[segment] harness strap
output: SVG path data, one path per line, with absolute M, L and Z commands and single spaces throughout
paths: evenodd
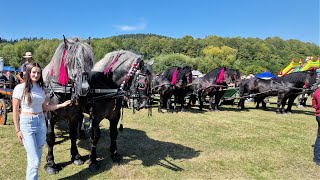
M 114 59 L 110 65 L 108 65 L 108 67 L 104 70 L 104 74 L 105 76 L 108 72 L 109 74 L 109 71 L 113 68 L 111 67 L 115 64 L 122 54 L 123 54 L 125 53 L 121 53 L 117 55 L 115 59 L 114 57 Z
M 92 93 L 115 93 L 119 91 L 118 89 L 91 89 L 92 91 Z
M 73 88 L 71 84 L 69 84 L 62 86 L 58 84 L 50 82 L 49 81 L 49 85 L 50 89 L 49 90 L 53 91 L 55 93 L 72 93 L 72 88 Z

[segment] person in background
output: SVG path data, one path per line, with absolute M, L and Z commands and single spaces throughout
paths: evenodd
M 16 133 L 17 133 L 18 140 L 22 142 L 26 151 L 27 157 L 27 162 L 26 179 L 29 180 L 38 179 L 38 172 L 40 165 L 43 147 L 45 145 L 46 137 L 46 123 L 43 111 L 52 111 L 61 108 L 65 107 L 71 104 L 71 100 L 68 100 L 63 103 L 59 104 L 51 104 L 45 100 L 46 97 L 44 89 L 44 84 L 42 76 L 42 71 L 40 65 L 37 63 L 29 63 L 26 69 L 24 80 L 25 82 L 17 85 L 14 89 L 12 97 L 13 99 L 12 103 L 13 111 L 13 119 Z M 21 113 L 19 113 L 19 107 L 21 107 Z
M 22 71 L 24 76 L 25 72 L 27 65 L 33 61 L 32 54 L 31 52 L 26 52 L 24 56 L 23 57 L 25 60 L 21 67 L 21 73 Z
M 15 85 L 16 85 L 16 81 L 14 77 L 11 73 L 10 71 L 7 71 L 5 75 L 5 76 L 7 80 L 6 88 L 14 89 Z
M 312 107 L 315 108 L 315 113 L 316 119 L 318 126 L 317 135 L 314 147 L 314 157 L 313 159 L 316 164 L 316 165 L 320 166 L 320 88 L 319 88 L 313 93 L 312 100 Z

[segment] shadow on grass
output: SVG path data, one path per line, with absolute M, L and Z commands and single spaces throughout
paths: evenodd
M 284 114 L 293 114 L 291 115 L 298 114 L 313 115 L 316 113 L 313 111 L 309 111 L 305 109 L 307 108 L 303 108 L 297 109 L 295 108 L 296 106 L 294 105 L 291 107 L 295 109 L 292 110 L 292 113 L 281 113 Z M 249 111 L 254 109 L 257 110 L 272 112 L 276 113 L 277 107 L 272 107 L 268 106 L 270 107 L 264 108 L 247 107 L 243 110 L 245 111 Z M 273 103 L 271 104 L 275 104 L 277 103 Z
M 173 162 L 176 160 L 191 159 L 195 157 L 199 156 L 200 152 L 188 147 L 178 144 L 174 143 L 155 140 L 148 137 L 144 131 L 126 128 L 118 135 L 118 151 L 122 156 L 122 160 L 120 164 L 113 163 L 110 157 L 109 148 L 110 144 L 109 131 L 101 128 L 101 138 L 97 146 L 97 154 L 99 162 L 99 170 L 96 172 L 92 172 L 87 168 L 77 173 L 61 179 L 87 179 L 94 176 L 99 173 L 110 170 L 114 165 L 128 165 L 137 166 L 136 162 L 132 163 L 133 161 L 137 160 L 141 161 L 141 165 L 148 167 L 157 165 L 168 169 L 174 171 L 183 171 L 184 169 Z M 89 140 L 82 140 L 78 142 L 78 147 L 90 150 L 91 145 Z M 61 166 L 68 165 L 68 162 L 61 164 Z M 88 158 L 88 154 L 86 157 Z

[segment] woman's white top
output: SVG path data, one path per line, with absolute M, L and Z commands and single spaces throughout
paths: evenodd
M 22 84 L 19 84 L 14 88 L 12 97 L 17 99 L 21 100 L 21 112 L 25 112 L 36 113 L 41 112 L 43 111 L 42 106 L 43 102 L 44 103 L 46 96 L 44 91 L 38 84 L 34 84 L 32 88 L 31 89 L 31 95 L 32 103 L 30 104 L 27 103 L 27 98 L 23 98 L 23 91 L 25 87 L 25 83 L 20 83 Z

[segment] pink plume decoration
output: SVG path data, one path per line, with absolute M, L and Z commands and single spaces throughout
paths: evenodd
M 176 68 L 173 74 L 171 85 L 172 83 L 172 85 L 176 85 L 177 77 L 178 72 L 178 68 Z
M 224 68 L 222 68 L 219 75 L 217 81 L 216 79 L 216 83 L 223 83 L 224 77 L 224 72 L 225 72 Z
M 68 78 L 67 71 L 65 65 L 65 56 L 67 51 L 65 48 L 64 50 L 60 66 L 60 70 L 59 83 L 62 85 L 66 85 L 68 82 Z

